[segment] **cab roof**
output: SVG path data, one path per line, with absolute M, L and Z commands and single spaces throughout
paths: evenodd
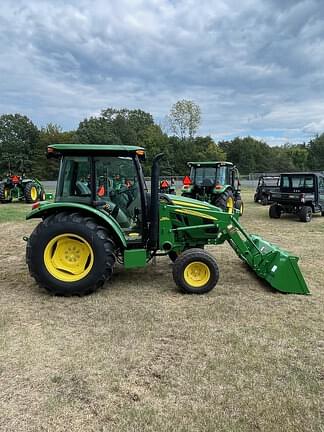
M 279 175 L 284 176 L 282 175 L 288 176 L 292 176 L 305 175 L 322 176 L 324 175 L 324 173 L 322 172 L 290 172 L 286 173 L 282 173 Z
M 77 144 L 69 143 L 67 144 L 53 144 L 48 146 L 48 148 L 51 148 L 61 153 L 68 153 L 70 154 L 75 152 L 78 153 L 83 152 L 88 153 L 86 152 L 93 153 L 91 152 L 100 153 L 105 153 L 110 152 L 114 153 L 118 152 L 135 153 L 139 150 L 145 151 L 143 147 L 136 146 L 118 145 L 89 144 Z
M 217 165 L 224 165 L 233 166 L 233 164 L 232 162 L 222 161 L 207 161 L 199 162 L 193 161 L 195 162 L 188 162 L 187 165 L 190 166 L 209 166 L 213 167 Z

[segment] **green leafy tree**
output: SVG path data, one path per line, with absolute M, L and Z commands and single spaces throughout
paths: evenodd
M 314 139 L 310 140 L 307 147 L 308 149 L 308 161 L 310 169 L 324 171 L 324 133 L 320 134 L 322 135 L 317 135 Z
M 200 125 L 201 121 L 201 109 L 197 104 L 190 100 L 184 100 L 184 99 L 175 103 L 171 108 L 170 112 L 168 116 L 168 121 L 171 129 L 174 134 L 178 137 L 182 139 L 189 138 L 193 138 L 197 131 Z
M 22 161 L 25 161 L 25 169 L 31 170 L 31 164 L 37 145 L 39 138 L 39 132 L 37 128 L 28 117 L 17 113 L 18 114 L 5 114 L 0 116 L 0 172 L 8 171 L 9 165 L 13 171 L 22 170 Z
M 227 154 L 227 160 L 233 162 L 238 168 L 242 174 L 247 174 L 251 172 L 264 172 L 272 170 L 271 161 L 271 148 L 265 142 L 257 140 L 249 136 L 248 137 L 242 138 L 238 137 L 230 141 L 223 141 L 219 143 L 220 148 Z
M 91 117 L 88 119 L 84 119 L 79 125 L 74 137 L 74 141 L 78 143 L 93 144 L 104 144 L 108 145 L 115 144 L 122 144 L 121 139 L 114 133 L 113 126 L 109 121 L 103 117 L 95 118 L 97 117 Z
M 125 108 L 121 109 L 108 108 L 101 111 L 101 116 L 106 119 L 109 124 L 112 124 L 115 132 L 119 136 L 124 137 L 127 143 L 127 139 L 133 141 L 135 137 L 135 144 L 140 144 L 142 138 L 145 134 L 145 130 L 149 127 L 154 125 L 154 121 L 152 115 L 139 109 L 131 110 Z M 131 130 L 132 132 L 132 137 L 129 136 Z
M 167 135 L 162 132 L 160 126 L 154 124 L 147 127 L 143 130 L 140 144 L 145 148 L 146 158 L 144 163 L 144 167 L 145 175 L 149 175 L 152 163 L 153 157 L 159 153 L 164 153 L 165 157 L 162 164 L 166 164 L 170 166 L 172 171 L 174 171 L 174 164 L 172 159 L 172 155 L 170 151 L 169 139 Z
M 75 136 L 75 141 L 81 143 L 90 143 L 105 144 L 109 145 L 113 144 L 136 145 L 140 145 L 142 138 L 145 134 L 145 130 L 150 126 L 154 125 L 153 117 L 150 114 L 140 110 L 133 110 L 108 108 L 101 111 L 101 115 L 98 117 L 90 117 L 90 119 L 85 119 L 80 123 Z
M 33 174 L 37 177 L 44 180 L 49 179 L 56 179 L 58 174 L 59 161 L 55 159 L 47 159 L 46 155 L 47 153 L 47 147 L 52 144 L 63 143 L 69 143 L 73 142 L 75 131 L 63 131 L 61 127 L 55 124 L 50 123 L 43 127 L 42 127 L 39 133 L 39 141 L 35 155 L 35 160 Z
M 226 154 L 209 136 L 205 137 L 197 137 L 193 139 L 182 139 L 174 136 L 169 138 L 170 152 L 174 165 L 176 174 L 183 175 L 188 172 L 187 162 L 192 161 L 206 161 L 211 160 L 213 161 L 226 160 Z

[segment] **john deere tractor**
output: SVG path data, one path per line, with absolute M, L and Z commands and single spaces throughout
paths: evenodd
M 15 175 L 10 173 L 0 182 L 0 203 L 8 203 L 14 200 L 23 201 L 27 203 L 34 203 L 39 200 L 45 200 L 46 198 L 45 192 L 41 183 L 37 179 L 33 178 L 27 178 L 23 175 Z
M 57 144 L 49 147 L 49 155 L 61 158 L 61 163 L 55 202 L 37 202 L 26 219 L 38 218 L 42 219 L 27 241 L 27 261 L 30 273 L 38 283 L 52 293 L 59 295 L 83 295 L 94 291 L 111 278 L 116 261 L 122 265 L 126 270 L 145 266 L 153 257 L 164 255 L 173 259 L 173 278 L 176 285 L 186 293 L 203 294 L 213 289 L 219 279 L 219 270 L 214 256 L 202 248 L 208 244 L 218 245 L 227 241 L 238 255 L 259 277 L 264 279 L 278 291 L 305 294 L 310 293 L 297 264 L 298 258 L 287 253 L 257 236 L 249 235 L 238 222 L 239 212 L 235 208 L 231 214 L 223 211 L 208 203 L 173 195 L 159 194 L 159 161 L 163 155 L 159 154 L 153 160 L 151 184 L 151 193 L 147 190 L 140 161 L 144 158 L 144 149 L 137 146 L 107 145 Z
M 241 196 L 240 190 L 239 173 L 237 168 L 230 162 L 209 161 L 207 162 L 187 162 L 190 169 L 190 175 L 185 177 L 183 181 L 182 196 L 209 202 L 213 205 L 229 213 L 233 213 L 234 208 L 239 210 L 241 215 L 243 214 L 243 202 Z

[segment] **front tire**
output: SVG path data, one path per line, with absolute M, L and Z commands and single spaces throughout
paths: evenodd
M 308 206 L 304 206 L 300 209 L 299 213 L 299 217 L 302 222 L 310 222 L 312 218 L 312 208 Z
M 269 204 L 268 197 L 266 196 L 262 196 L 261 203 L 264 207 L 265 206 Z
M 279 205 L 278 204 L 274 204 L 270 206 L 269 211 L 269 217 L 272 218 L 279 219 L 281 216 L 281 209 Z
M 54 295 L 69 296 L 74 295 L 84 295 L 93 292 L 103 285 L 106 280 L 111 278 L 115 261 L 114 244 L 105 228 L 99 225 L 94 218 L 84 216 L 79 213 L 72 213 L 62 212 L 55 215 L 51 215 L 37 226 L 28 240 L 27 249 L 27 262 L 31 276 L 35 278 L 36 282 Z
M 176 259 L 173 268 L 173 279 L 177 286 L 184 292 L 188 294 L 203 294 L 212 290 L 218 282 L 219 276 L 219 270 L 215 258 L 209 253 L 198 248 L 193 248 L 185 251 Z

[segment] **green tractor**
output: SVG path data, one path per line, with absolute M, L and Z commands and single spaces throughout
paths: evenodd
M 242 216 L 244 208 L 240 190 L 239 171 L 231 162 L 209 161 L 207 162 L 187 162 L 190 169 L 190 175 L 185 177 L 183 181 L 183 187 L 181 192 L 182 196 L 208 202 L 224 211 L 233 213 L 234 208 L 239 210 Z
M 144 158 L 144 149 L 136 146 L 108 145 L 56 144 L 48 147 L 49 155 L 61 158 L 61 163 L 55 202 L 37 202 L 26 219 L 42 219 L 29 238 L 24 238 L 27 242 L 26 258 L 30 273 L 40 286 L 57 295 L 83 295 L 93 292 L 111 278 L 116 260 L 127 269 L 143 267 L 156 256 L 169 256 L 173 261 L 173 278 L 176 285 L 185 293 L 198 294 L 206 293 L 213 289 L 219 279 L 219 270 L 215 258 L 203 248 L 208 244 L 218 245 L 227 241 L 242 260 L 261 278 L 265 279 L 273 288 L 286 293 L 309 294 L 308 289 L 297 263 L 298 258 L 287 253 L 257 236 L 249 235 L 238 222 L 239 212 L 234 209 L 232 213 L 225 212 L 210 204 L 184 197 L 159 193 L 159 162 L 163 154 L 157 155 L 153 161 L 150 194 L 146 187 L 140 161 Z M 115 174 L 119 175 L 117 183 Z
M 42 201 L 50 197 L 46 195 L 43 187 L 39 180 L 32 178 L 27 178 L 23 175 L 15 175 L 10 173 L 0 182 L 0 203 L 9 203 L 13 201 L 13 200 L 24 201 L 27 203 L 34 203 L 40 200 Z

